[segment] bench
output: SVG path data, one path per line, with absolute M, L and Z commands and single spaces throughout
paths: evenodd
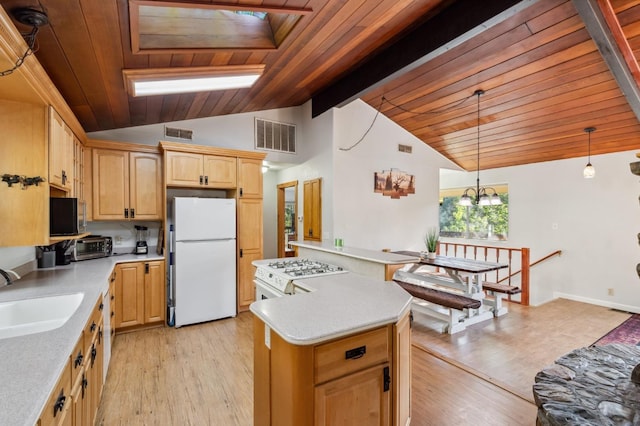
M 521 293 L 521 288 L 504 284 L 487 282 L 483 282 L 483 288 L 487 293 L 493 297 L 493 308 L 494 316 L 498 317 L 507 313 L 508 312 L 507 308 L 502 305 L 502 300 L 505 296 L 509 296 Z
M 443 313 L 436 307 L 429 307 L 427 315 L 439 317 L 447 322 L 447 326 L 445 331 L 451 334 L 464 330 L 465 326 L 462 323 L 466 316 L 464 310 L 469 309 L 479 309 L 482 305 L 481 301 L 457 294 L 410 283 L 399 280 L 393 280 L 413 297 L 444 308 L 449 312 Z M 414 308 L 418 307 L 418 310 L 424 306 L 414 303 Z

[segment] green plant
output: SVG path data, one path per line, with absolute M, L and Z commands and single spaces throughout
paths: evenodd
M 439 239 L 439 232 L 437 228 L 433 227 L 428 230 L 424 238 L 424 240 L 428 253 L 436 253 Z

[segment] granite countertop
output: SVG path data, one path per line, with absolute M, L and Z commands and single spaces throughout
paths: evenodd
M 403 255 L 394 253 L 358 248 L 346 246 L 338 248 L 331 242 L 327 241 L 320 242 L 300 241 L 290 241 L 289 244 L 293 246 L 327 252 L 363 260 L 376 263 L 392 265 L 397 264 L 416 263 L 420 261 L 420 256 L 415 256 Z
M 288 343 L 299 345 L 310 345 L 396 322 L 410 309 L 411 296 L 397 284 L 374 279 L 350 273 L 339 274 L 296 280 L 295 284 L 311 291 L 290 296 L 258 301 L 251 304 L 250 310 Z
M 10 338 L 0 339 L 0 416 L 0 425 L 32 425 L 36 423 L 44 406 L 64 367 L 98 299 L 108 291 L 109 277 L 115 264 L 126 262 L 161 260 L 165 258 L 151 250 L 148 255 L 128 254 L 78 262 L 46 269 L 38 269 L 24 276 L 10 285 L 0 288 L 0 302 L 12 301 L 32 298 L 83 292 L 84 298 L 76 311 L 63 326 L 50 331 Z

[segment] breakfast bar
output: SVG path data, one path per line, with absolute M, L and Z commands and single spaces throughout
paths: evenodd
M 334 264 L 344 268 L 350 272 L 378 279 L 387 281 L 391 280 L 394 272 L 407 264 L 413 264 L 420 261 L 420 257 L 418 253 L 407 254 L 395 253 L 378 250 L 372 250 L 347 246 L 341 247 L 336 247 L 332 242 L 326 241 L 321 242 L 301 241 L 293 241 L 289 244 L 298 248 L 298 256 L 305 257 Z

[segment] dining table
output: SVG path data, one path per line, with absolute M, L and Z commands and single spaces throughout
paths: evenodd
M 408 265 L 397 273 L 401 276 L 411 278 L 415 282 L 420 282 L 441 290 L 449 290 L 455 293 L 480 301 L 482 305 L 477 309 L 469 309 L 464 319 L 464 324 L 468 325 L 491 319 L 506 314 L 506 308 L 499 303 L 499 299 L 487 299 L 483 287 L 483 282 L 487 273 L 507 268 L 508 264 L 449 256 L 437 255 L 431 259 L 421 253 L 412 251 L 395 251 L 394 253 L 420 257 L 418 262 Z

